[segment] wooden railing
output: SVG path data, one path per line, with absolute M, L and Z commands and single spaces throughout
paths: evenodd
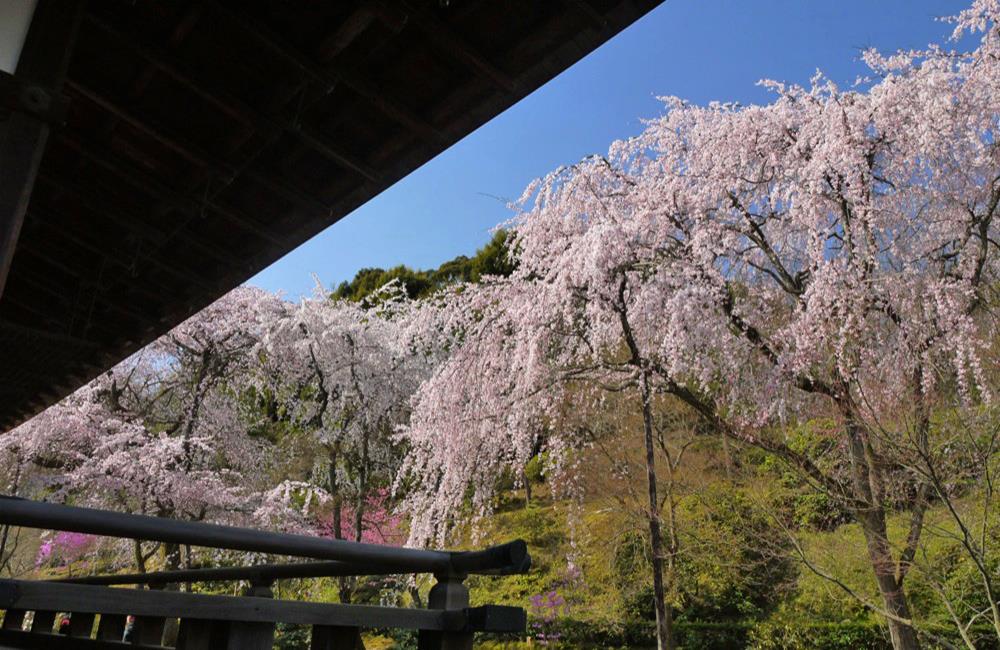
M 56 581 L 0 580 L 0 609 L 5 611 L 0 631 L 0 648 L 122 648 L 128 617 L 132 617 L 130 647 L 196 649 L 271 650 L 277 622 L 310 626 L 312 650 L 362 649 L 361 630 L 376 628 L 417 630 L 420 650 L 472 648 L 475 632 L 524 633 L 527 616 L 522 608 L 489 605 L 471 608 L 464 580 L 470 574 L 509 574 L 526 572 L 531 565 L 525 542 L 517 541 L 479 551 L 453 552 L 408 549 L 126 514 L 0 497 L 0 524 L 298 557 L 321 561 L 94 576 Z M 270 586 L 278 579 L 342 576 L 403 575 L 429 572 L 437 578 L 424 609 L 309 602 L 274 599 Z M 250 586 L 245 596 L 218 596 L 168 590 L 169 585 L 211 581 L 246 581 Z M 176 644 L 165 645 L 164 630 L 171 618 L 179 623 Z M 69 624 L 60 630 L 58 615 L 68 614 Z M 146 585 L 150 589 L 120 588 L 114 585 Z

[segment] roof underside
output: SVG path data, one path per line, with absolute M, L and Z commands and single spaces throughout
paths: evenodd
M 26 419 L 150 341 L 354 209 L 563 70 L 655 6 L 659 1 L 439 0 L 332 2 L 327 0 L 205 1 L 106 0 L 87 3 L 63 91 L 70 102 L 67 123 L 51 133 L 0 305 L 0 431 Z

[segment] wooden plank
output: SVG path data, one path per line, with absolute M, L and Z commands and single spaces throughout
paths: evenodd
M 216 621 L 197 619 L 181 619 L 177 645 L 177 650 L 212 650 L 224 644 L 224 635 L 220 633 L 219 627 Z
M 225 650 L 271 650 L 274 642 L 274 623 L 237 622 L 228 622 L 228 626 Z
M 31 625 L 31 632 L 34 634 L 52 634 L 55 623 L 55 611 L 47 610 L 41 610 L 35 609 Z M 44 605 L 44 603 L 39 604 Z
M 466 628 L 471 630 L 518 634 L 524 634 L 527 629 L 527 612 L 522 608 L 518 607 L 495 605 L 485 605 L 466 609 Z
M 161 645 L 165 623 L 165 617 L 159 616 L 136 616 L 135 623 L 135 631 L 133 634 L 133 644 Z
M 338 625 L 368 627 L 390 627 L 404 629 L 459 630 L 466 625 L 466 617 L 463 611 L 448 612 L 429 610 L 275 600 L 262 598 L 203 595 L 179 592 L 151 591 L 71 584 L 13 580 L 0 580 L 0 585 L 15 585 L 18 595 L 12 604 L 20 609 L 33 609 L 37 607 L 49 607 L 64 611 L 92 612 L 104 614 L 189 618 L 312 625 Z
M 162 650 L 162 646 L 134 645 L 125 645 L 118 641 L 108 641 L 80 638 L 58 635 L 40 635 L 22 631 L 10 630 L 0 630 L 0 648 L 8 648 L 48 650 L 121 650 L 127 648 L 131 650 Z
M 126 623 L 126 616 L 115 614 L 101 614 L 98 625 L 97 638 L 101 640 L 117 641 L 121 641 L 123 637 Z
M 90 638 L 92 633 L 95 619 L 95 613 L 88 613 L 78 612 L 71 615 L 70 622 L 70 636 L 77 637 Z
M 25 611 L 18 609 L 6 609 L 3 620 L 2 629 L 21 630 L 25 615 Z
M 364 646 L 359 629 L 355 627 L 333 626 L 317 626 L 312 627 L 310 650 L 364 650 Z

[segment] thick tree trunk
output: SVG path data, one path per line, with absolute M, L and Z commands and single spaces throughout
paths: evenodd
M 869 513 L 862 513 L 858 518 L 866 538 L 869 558 L 873 568 L 877 584 L 886 610 L 889 614 L 887 621 L 894 650 L 915 650 L 921 647 L 915 629 L 905 622 L 912 619 L 905 591 L 895 576 L 895 561 L 887 540 L 885 524 L 885 513 L 880 507 Z
M 886 612 L 890 636 L 894 650 L 919 650 L 920 644 L 916 631 L 908 622 L 912 619 L 902 581 L 896 578 L 896 563 L 888 539 L 885 509 L 883 503 L 885 487 L 865 430 L 851 412 L 845 409 L 846 425 L 849 442 L 854 497 L 861 506 L 856 506 L 855 517 L 862 529 L 865 536 L 869 558 Z
M 674 649 L 672 610 L 667 606 L 663 574 L 664 545 L 662 537 L 656 477 L 654 438 L 648 378 L 648 373 L 644 368 L 640 373 L 640 393 L 642 404 L 649 510 L 648 514 L 652 560 L 658 650 L 670 650 Z

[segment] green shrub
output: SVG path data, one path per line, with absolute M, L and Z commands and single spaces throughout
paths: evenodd
M 275 630 L 274 645 L 274 650 L 307 650 L 310 645 L 310 626 L 278 623 Z
M 806 623 L 799 621 L 780 620 L 764 622 L 753 629 L 749 635 L 749 646 L 755 650 L 892 650 L 885 628 L 866 621 L 831 623 Z

